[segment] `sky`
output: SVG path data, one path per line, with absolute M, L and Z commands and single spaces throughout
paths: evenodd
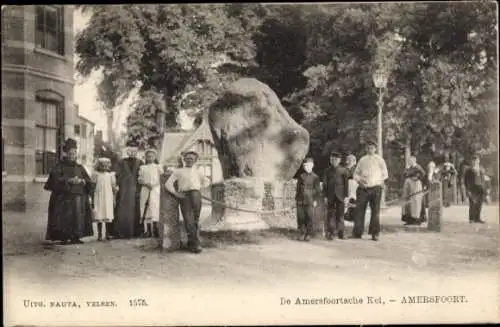
M 95 86 L 97 79 L 95 74 L 83 82 L 83 83 L 77 79 L 75 82 L 74 93 L 74 103 L 79 106 L 79 114 L 94 122 L 98 130 L 104 130 L 106 126 L 105 116 L 103 114 L 97 107 L 97 94 Z M 88 20 L 87 18 L 82 15 L 79 11 L 75 11 L 74 16 L 74 24 L 73 29 L 75 35 L 84 28 Z M 75 66 L 79 56 L 75 54 L 74 58 Z
M 80 115 L 88 119 L 96 124 L 96 129 L 106 131 L 106 118 L 102 109 L 97 100 L 97 92 L 96 85 L 100 79 L 99 72 L 95 72 L 86 79 L 79 78 L 75 80 L 74 95 L 74 103 L 79 106 Z M 120 132 L 125 130 L 126 117 L 131 107 L 131 103 L 136 99 L 136 93 L 132 92 L 131 96 L 115 111 L 116 120 L 114 124 L 114 130 Z M 74 10 L 74 31 L 75 37 L 78 32 L 85 28 L 89 20 L 89 16 L 83 14 L 78 10 Z M 193 120 L 182 112 L 179 118 L 179 122 L 182 128 L 188 130 L 193 127 Z M 76 66 L 78 57 L 75 53 L 74 60 Z M 103 133 L 105 140 L 108 133 Z

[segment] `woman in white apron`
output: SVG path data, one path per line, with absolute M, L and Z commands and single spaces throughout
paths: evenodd
M 407 225 L 420 225 L 426 219 L 422 217 L 422 209 L 424 194 L 423 182 L 426 177 L 424 169 L 417 163 L 416 158 L 412 156 L 410 158 L 409 165 L 404 174 L 405 179 L 403 187 L 403 199 L 405 202 L 402 206 L 402 221 Z
M 148 149 L 145 153 L 145 164 L 140 167 L 139 172 L 138 181 L 141 186 L 140 199 L 140 209 L 141 219 L 144 224 L 145 237 L 159 237 L 158 227 L 158 223 L 160 215 L 160 193 L 161 189 L 160 178 L 163 173 L 163 169 L 161 165 L 157 163 L 156 159 L 157 153 L 155 149 Z

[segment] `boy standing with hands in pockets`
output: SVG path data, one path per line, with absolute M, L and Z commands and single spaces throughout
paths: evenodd
M 304 171 L 298 178 L 296 194 L 297 214 L 299 236 L 299 240 L 309 241 L 312 235 L 314 212 L 321 194 L 320 179 L 312 170 L 314 166 L 314 162 L 312 158 L 307 158 L 304 162 L 303 167 Z

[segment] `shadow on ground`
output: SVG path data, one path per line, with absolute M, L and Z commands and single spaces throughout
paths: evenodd
M 297 239 L 298 233 L 296 229 L 288 228 L 271 228 L 266 230 L 242 231 L 235 231 L 201 232 L 202 244 L 204 247 L 211 248 L 221 245 L 255 244 L 259 244 L 266 239 L 277 238 L 293 240 Z M 417 226 L 406 226 L 399 224 L 386 224 L 381 226 L 381 234 L 410 233 L 418 234 L 423 233 L 436 233 L 436 232 L 428 230 L 425 225 Z M 352 227 L 350 226 L 345 229 L 346 238 L 352 234 Z M 319 239 L 324 239 L 323 233 L 316 233 L 312 238 Z M 452 224 L 446 227 L 450 231 L 450 227 L 456 229 L 460 225 L 454 226 Z M 367 227 L 364 232 L 367 233 Z

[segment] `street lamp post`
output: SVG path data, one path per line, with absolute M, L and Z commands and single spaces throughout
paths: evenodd
M 377 151 L 380 156 L 383 157 L 383 140 L 382 136 L 383 122 L 383 108 L 384 102 L 383 98 L 388 79 L 388 75 L 386 71 L 382 69 L 376 70 L 373 75 L 373 80 L 374 84 L 378 91 L 378 95 L 377 106 L 378 110 L 377 115 Z M 383 189 L 381 197 L 381 207 L 385 207 L 385 189 Z

